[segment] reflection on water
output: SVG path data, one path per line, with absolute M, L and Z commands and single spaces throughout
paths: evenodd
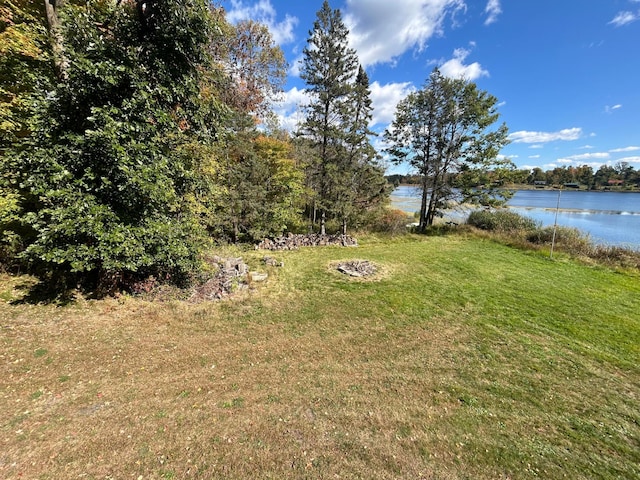
M 559 225 L 577 228 L 588 234 L 594 242 L 640 249 L 640 193 L 603 192 L 561 191 L 557 221 Z M 559 191 L 550 190 L 522 190 L 516 192 L 507 205 L 515 211 L 539 221 L 545 226 L 554 224 Z M 392 206 L 412 214 L 420 209 L 420 190 L 414 187 L 400 186 L 391 194 Z

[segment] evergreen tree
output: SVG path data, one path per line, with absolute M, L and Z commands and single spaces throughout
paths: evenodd
M 348 220 L 356 220 L 360 217 L 369 209 L 385 200 L 389 191 L 387 182 L 384 177 L 384 170 L 378 163 L 378 155 L 370 140 L 375 134 L 369 127 L 372 117 L 372 102 L 370 96 L 369 79 L 364 69 L 360 65 L 351 94 L 351 99 L 348 105 L 350 109 L 346 124 L 345 151 L 338 161 L 338 174 L 334 183 L 335 195 L 332 199 L 334 213 L 342 222 L 342 233 L 346 234 Z
M 339 181 L 340 175 L 339 163 L 346 152 L 345 141 L 350 129 L 349 114 L 353 80 L 358 62 L 356 52 L 348 46 L 348 30 L 343 22 L 340 11 L 331 9 L 327 0 L 319 11 L 305 48 L 301 74 L 301 78 L 306 81 L 308 93 L 312 99 L 307 108 L 306 118 L 299 132 L 310 141 L 315 153 L 314 157 L 308 160 L 307 176 L 311 186 L 317 193 L 315 207 L 320 211 L 321 227 L 321 234 L 325 233 L 326 214 L 334 208 L 331 197 L 334 184 Z

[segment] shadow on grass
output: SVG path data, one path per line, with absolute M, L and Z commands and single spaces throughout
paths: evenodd
M 41 304 L 65 306 L 73 303 L 77 300 L 78 288 L 75 286 L 72 288 L 65 284 L 56 282 L 48 280 L 34 282 L 23 282 L 15 286 L 17 290 L 26 292 L 23 296 L 10 302 L 11 305 L 22 305 L 26 304 L 35 305 Z

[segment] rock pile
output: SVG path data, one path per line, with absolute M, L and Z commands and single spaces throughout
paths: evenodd
M 340 272 L 353 277 L 361 277 L 373 275 L 377 272 L 377 268 L 375 264 L 367 260 L 352 260 L 348 261 L 340 262 L 335 268 Z
M 266 280 L 268 274 L 260 274 L 257 272 L 250 272 L 248 266 L 241 257 L 233 258 L 223 258 L 215 256 L 208 260 L 212 266 L 218 270 L 206 281 L 196 286 L 190 299 L 192 302 L 218 300 L 228 296 L 233 293 L 248 288 L 247 278 L 250 277 L 253 282 Z
M 273 239 L 265 239 L 254 247 L 260 249 L 276 251 L 277 250 L 295 250 L 301 247 L 326 246 L 357 246 L 357 240 L 351 236 L 345 235 L 295 234 L 288 234 L 290 235 L 280 237 Z

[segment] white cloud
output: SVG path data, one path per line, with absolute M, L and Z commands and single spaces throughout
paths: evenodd
M 295 87 L 283 93 L 280 101 L 274 102 L 273 109 L 279 119 L 280 125 L 283 129 L 290 131 L 296 130 L 297 126 L 304 118 L 303 108 L 309 103 L 309 97 L 304 90 Z
M 370 85 L 373 114 L 371 127 L 378 126 L 385 128 L 394 119 L 397 104 L 413 91 L 415 91 L 415 87 L 410 82 L 400 83 L 394 83 L 383 85 L 376 81 Z M 281 99 L 273 104 L 273 109 L 279 119 L 281 127 L 289 131 L 293 131 L 297 128 L 298 124 L 304 120 L 304 107 L 309 104 L 310 98 L 306 91 L 295 87 L 281 94 Z
M 541 155 L 530 155 L 532 156 L 528 156 L 528 158 L 533 159 L 537 159 L 541 157 Z
M 609 106 L 605 106 L 605 112 L 610 114 L 611 113 L 614 111 L 619 109 L 623 107 L 622 106 L 621 104 L 615 104 L 617 105 Z
M 488 16 L 485 22 L 485 25 L 489 25 L 497 21 L 497 18 L 502 12 L 500 0 L 489 0 L 485 9 L 485 12 Z
M 617 14 L 609 23 L 614 25 L 616 27 L 624 26 L 637 20 L 640 19 L 640 13 L 636 13 L 628 11 L 622 11 Z
M 367 66 L 382 63 L 392 62 L 408 50 L 416 49 L 422 52 L 431 36 L 442 35 L 447 17 L 454 23 L 456 14 L 467 9 L 464 0 L 347 0 L 344 12 L 344 21 L 350 31 L 350 44 L 356 50 L 363 65 Z
M 293 61 L 288 72 L 290 76 L 295 77 L 300 77 L 301 67 L 303 63 L 304 56 L 301 54 Z
M 612 153 L 616 153 L 627 152 L 636 151 L 640 150 L 640 147 L 636 146 L 628 146 L 630 147 L 626 147 L 608 150 Z
M 515 143 L 546 143 L 559 140 L 566 141 L 571 141 L 579 139 L 582 134 L 582 129 L 575 126 L 574 128 L 564 129 L 557 132 L 544 132 L 522 131 L 514 132 L 509 135 L 509 140 Z
M 453 58 L 445 62 L 440 66 L 440 70 L 443 75 L 452 78 L 463 78 L 470 81 L 473 81 L 482 76 L 489 76 L 489 72 L 483 69 L 479 63 L 475 62 L 465 66 L 464 61 L 471 51 L 463 48 L 459 48 L 453 51 Z
M 606 152 L 600 152 L 598 153 L 587 153 L 583 154 L 573 155 L 559 159 L 558 160 L 559 162 L 568 163 L 578 163 L 583 162 L 587 160 L 595 160 L 593 159 L 601 160 L 610 159 L 610 154 Z
M 394 83 L 381 85 L 376 81 L 370 85 L 371 93 L 371 98 L 374 110 L 373 115 L 372 125 L 385 125 L 390 123 L 394 117 L 397 104 L 416 88 L 412 84 L 407 82 L 403 83 Z
M 298 22 L 298 18 L 287 15 L 283 21 L 279 22 L 276 21 L 276 12 L 270 0 L 260 0 L 257 2 L 249 5 L 245 4 L 243 0 L 231 0 L 231 7 L 227 12 L 227 20 L 231 23 L 236 23 L 245 20 L 253 20 L 264 24 L 268 26 L 271 33 L 276 44 L 281 45 L 288 43 L 294 40 L 294 29 Z

